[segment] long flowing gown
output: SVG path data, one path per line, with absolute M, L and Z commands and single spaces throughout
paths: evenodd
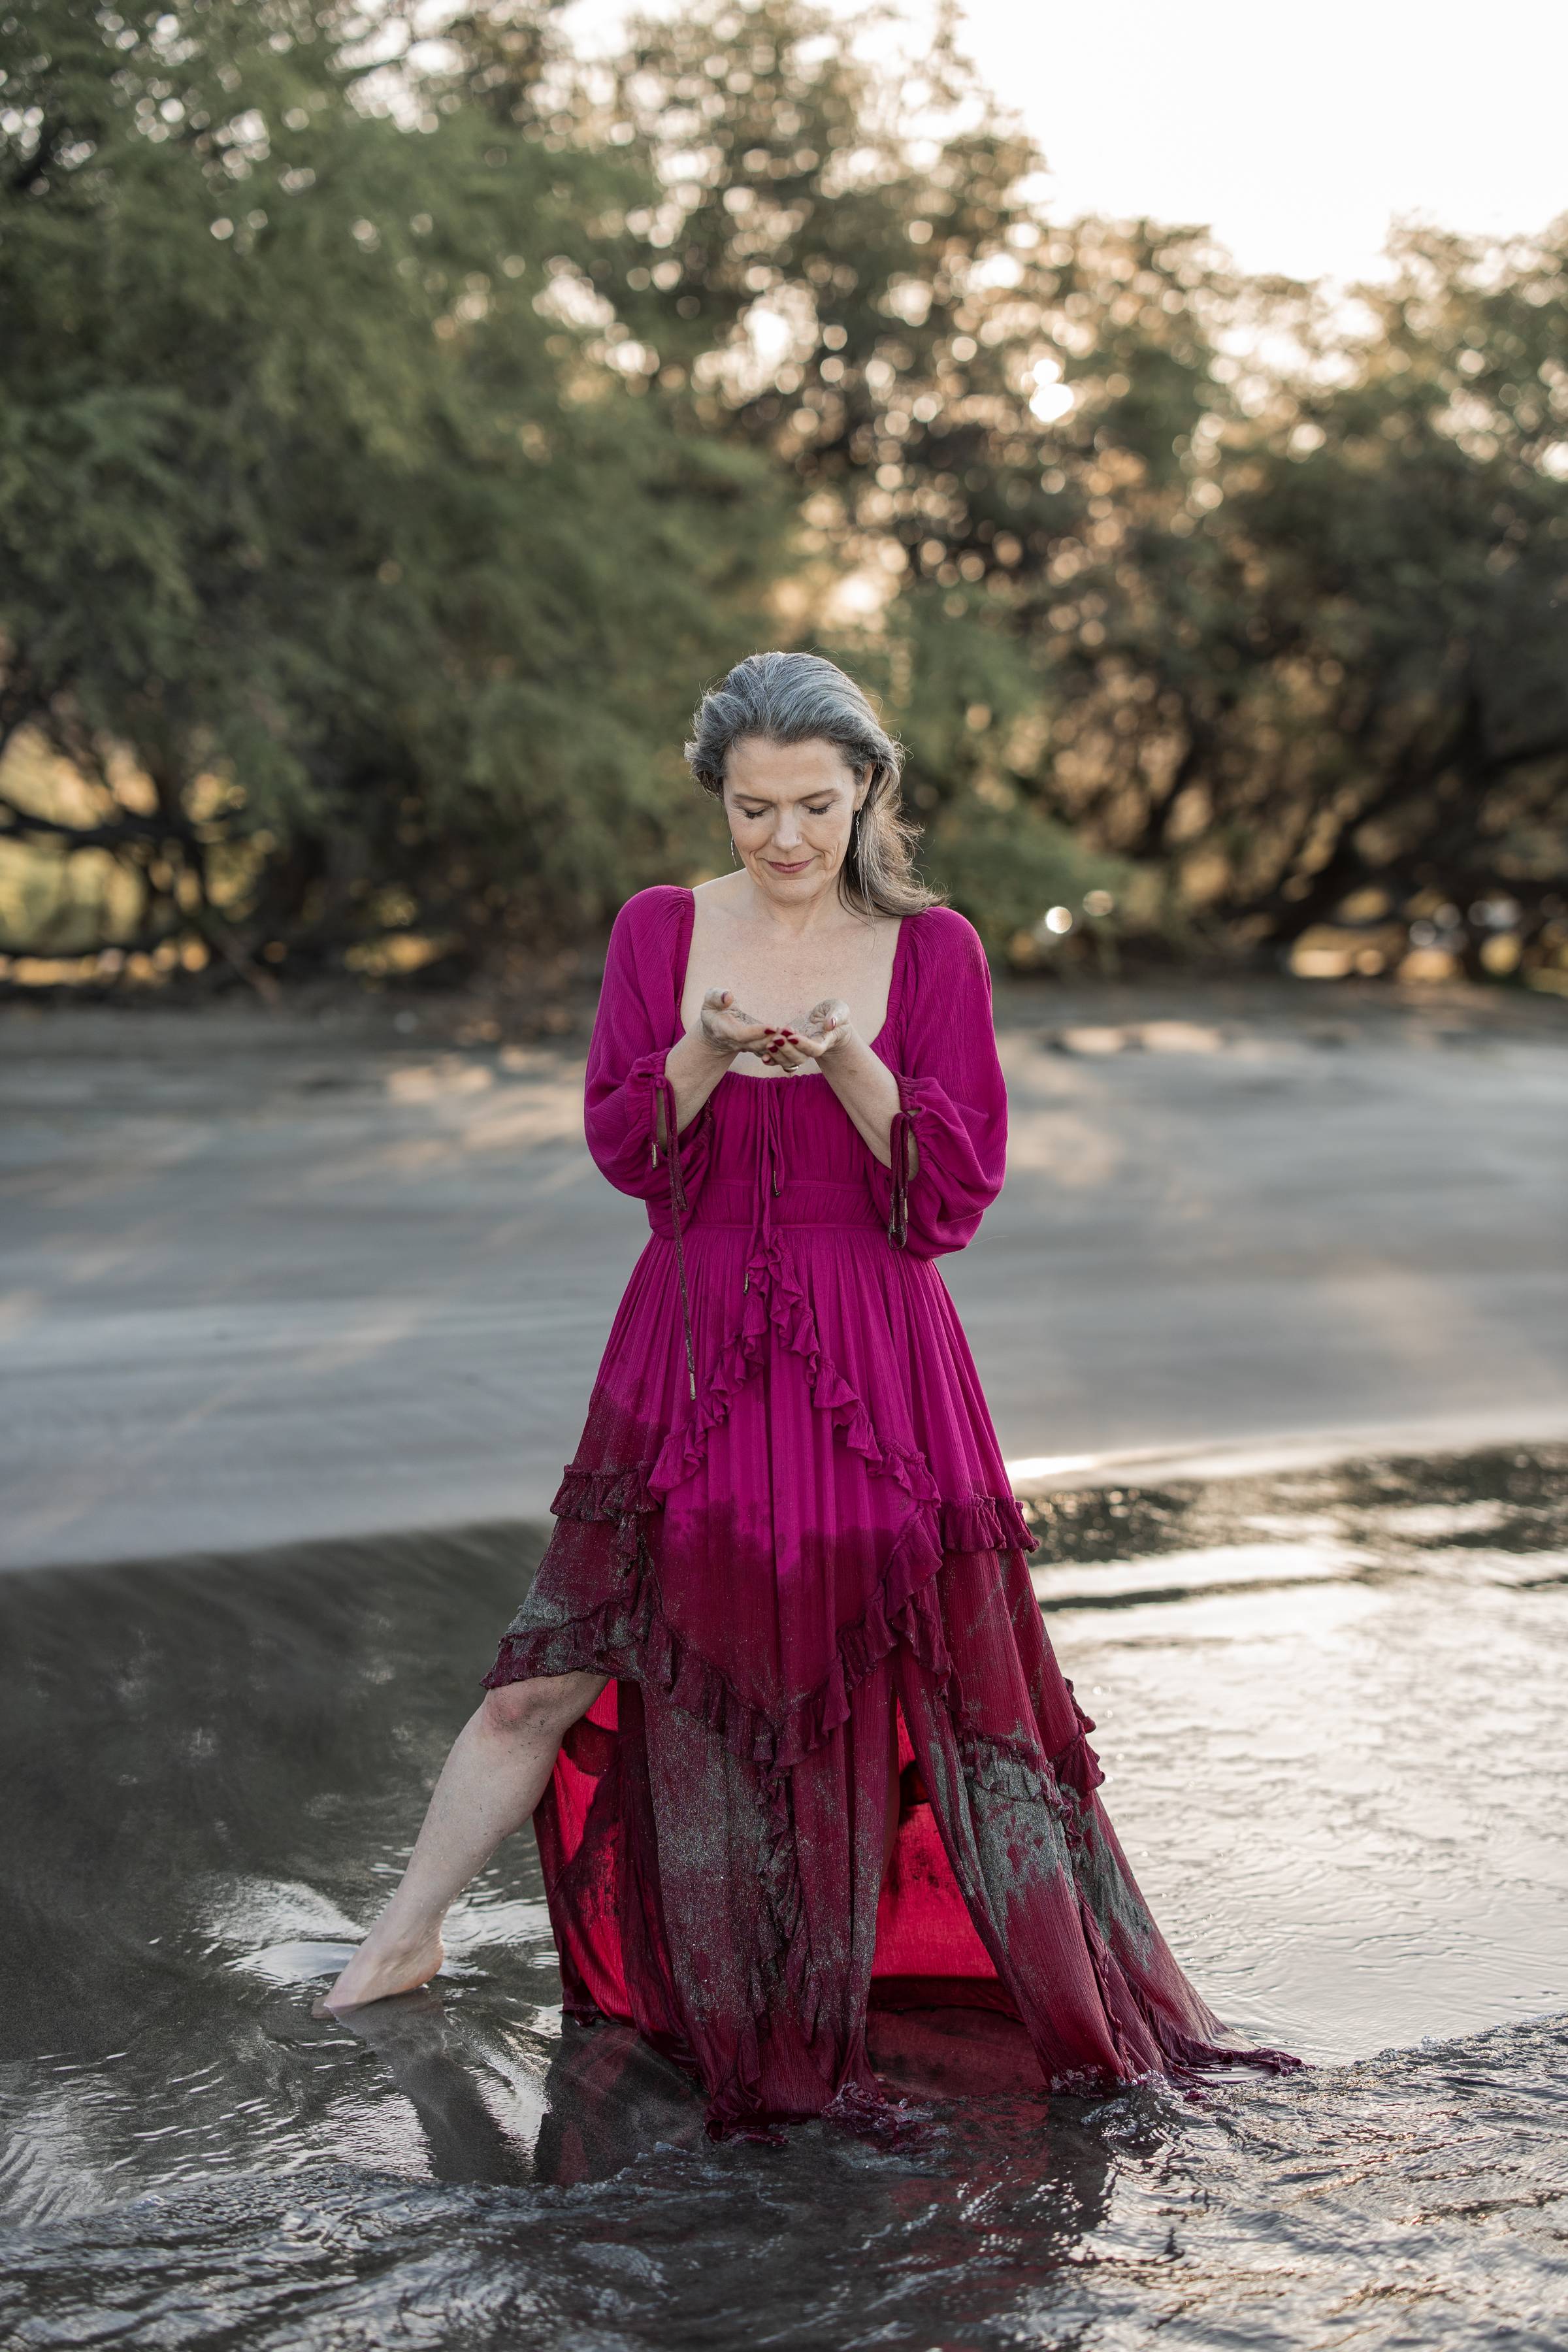
M 1034 1541 L 1014 1500 L 966 1341 L 935 1259 L 968 1243 L 1002 1183 L 1006 1116 L 984 951 L 963 919 L 939 908 L 903 919 L 879 1054 L 900 1087 L 890 1170 L 870 1153 L 825 1078 L 728 1075 L 679 1137 L 664 1057 L 677 1040 L 694 907 L 690 891 L 663 887 L 633 898 L 614 928 L 585 1085 L 589 1150 L 613 1184 L 645 1200 L 652 1230 L 613 1326 L 580 1444 L 553 1504 L 556 1531 L 487 1682 L 594 1670 L 612 1680 L 564 1745 L 535 1822 L 569 2015 L 623 2019 L 701 2078 L 715 2134 L 763 2130 L 879 2095 L 867 2053 L 868 2007 L 963 2003 L 1005 2010 L 1026 2026 L 1049 2084 L 1083 2090 L 1237 2059 L 1289 2063 L 1217 2045 L 1220 2026 L 1184 1977 L 1145 1907 L 1099 1798 L 1089 1723 L 1056 1663 L 1025 1563 Z M 893 1739 L 900 1779 L 896 1843 L 884 1869 Z

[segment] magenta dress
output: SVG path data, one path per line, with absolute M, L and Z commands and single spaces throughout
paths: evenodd
M 614 1185 L 646 1201 L 652 1230 L 613 1326 L 579 1447 L 552 1506 L 558 1527 L 488 1683 L 593 1670 L 613 1680 L 565 1743 L 535 1822 L 569 2014 L 625 2020 L 701 2077 L 715 2133 L 763 2129 L 879 2095 L 867 2053 L 868 2007 L 963 2003 L 1007 2011 L 1026 2026 L 1048 2084 L 1085 2090 L 1248 2055 L 1228 2048 L 1151 1919 L 1100 1802 L 1089 1723 L 1056 1664 L 1025 1564 L 1033 1542 L 1012 1496 L 973 1360 L 935 1260 L 969 1242 L 1003 1182 L 1006 1110 L 983 949 L 966 920 L 940 908 L 904 919 L 879 1052 L 900 1085 L 891 1172 L 874 1160 L 825 1078 L 726 1075 L 670 1155 L 674 1105 L 664 1058 L 677 1039 L 694 905 L 689 890 L 661 887 L 633 898 L 616 922 L 586 1076 L 586 1134 L 594 1159 Z M 900 1768 L 898 1836 L 884 1871 L 891 1740 Z

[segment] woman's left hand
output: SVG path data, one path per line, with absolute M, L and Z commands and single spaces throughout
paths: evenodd
M 761 1057 L 793 1074 L 799 1074 L 818 1062 L 851 1030 L 850 1009 L 843 1000 L 822 999 L 797 1025 L 774 1032 Z

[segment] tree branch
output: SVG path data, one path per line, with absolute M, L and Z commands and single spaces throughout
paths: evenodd
M 83 827 L 23 808 L 6 796 L 0 795 L 0 838 L 18 838 L 33 835 L 63 839 L 75 848 L 107 847 L 139 840 L 155 842 L 167 838 L 174 830 L 164 818 L 142 817 L 130 813 L 119 822 Z

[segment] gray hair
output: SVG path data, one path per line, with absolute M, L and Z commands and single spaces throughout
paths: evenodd
M 837 880 L 844 904 L 861 914 L 902 917 L 935 903 L 937 895 L 920 881 L 912 866 L 918 833 L 900 809 L 901 746 L 885 730 L 862 688 L 826 658 L 805 653 L 769 651 L 751 655 L 702 697 L 684 753 L 698 786 L 715 798 L 722 798 L 728 756 L 737 741 L 752 738 L 784 746 L 821 740 L 833 745 L 866 791 Z

